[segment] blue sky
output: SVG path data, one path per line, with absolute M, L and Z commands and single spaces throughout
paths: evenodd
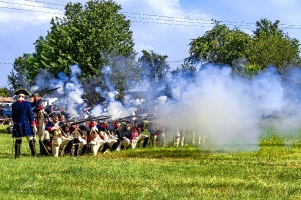
M 296 0 L 255 0 L 251 1 L 247 0 L 182 0 L 116 0 L 115 2 L 122 6 L 122 11 L 132 22 L 131 28 L 134 33 L 135 50 L 140 53 L 142 49 L 149 50 L 153 50 L 157 53 L 170 56 L 167 59 L 172 67 L 176 67 L 180 65 L 182 60 L 188 56 L 189 45 L 190 39 L 196 38 L 212 28 L 210 20 L 215 19 L 223 22 L 232 28 L 236 25 L 242 30 L 250 34 L 255 30 L 255 22 L 262 18 L 266 18 L 272 21 L 280 20 L 280 28 L 291 37 L 296 38 L 301 42 L 301 2 Z M 0 87 L 7 87 L 7 77 L 12 69 L 12 64 L 17 57 L 21 56 L 25 53 L 32 53 L 35 51 L 33 43 L 40 36 L 46 36 L 47 32 L 50 28 L 50 23 L 51 17 L 57 16 L 62 17 L 63 9 L 65 4 L 71 1 L 61 0 L 42 0 L 38 1 L 30 0 L 0 0 Z M 79 0 L 71 2 L 78 2 L 85 3 L 86 1 Z

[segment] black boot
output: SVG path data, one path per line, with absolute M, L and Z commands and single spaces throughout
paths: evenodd
M 77 144 L 79 143 L 75 144 L 74 152 L 74 156 L 78 156 L 78 154 L 79 144 Z
M 15 143 L 15 158 L 19 158 L 20 156 L 20 149 L 22 141 L 23 140 L 16 140 Z
M 117 149 L 120 143 L 120 141 L 118 138 L 117 142 L 112 145 L 111 150 L 114 151 Z
M 85 155 L 86 151 L 87 153 L 88 146 L 86 143 L 82 148 L 81 156 Z
M 40 156 L 45 155 L 45 152 L 42 141 L 39 140 L 39 144 L 40 154 L 39 153 Z
M 32 156 L 35 157 L 36 155 L 35 147 L 35 143 L 34 140 L 30 140 L 29 142 L 29 146 L 31 151 Z
M 145 148 L 147 145 L 149 138 L 150 137 L 146 137 L 144 140 L 143 144 L 143 148 Z
M 65 155 L 71 155 L 71 151 L 73 144 L 73 140 L 70 140 L 66 146 L 64 151 Z
M 110 146 L 108 142 L 106 142 L 103 146 L 103 150 L 102 148 L 101 153 L 104 153 L 109 147 Z
M 49 145 L 49 141 L 47 140 L 42 141 L 43 145 L 42 143 L 44 150 L 44 155 L 48 156 L 52 155 L 51 150 Z

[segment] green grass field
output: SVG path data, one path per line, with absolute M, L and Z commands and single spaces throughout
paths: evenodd
M 13 140 L 6 130 L 6 126 L 0 126 L 0 167 L 1 171 L 0 186 L 0 199 L 153 199 L 236 199 L 301 199 L 301 136 L 293 136 L 279 137 L 275 129 L 269 128 L 263 131 L 258 150 L 249 152 L 242 152 L 228 153 L 221 150 L 207 149 L 196 147 L 164 147 L 128 150 L 104 154 L 94 157 L 90 155 L 83 157 L 61 157 L 57 158 L 47 157 L 31 158 L 28 143 L 24 137 L 21 149 L 21 159 L 15 159 L 12 150 Z

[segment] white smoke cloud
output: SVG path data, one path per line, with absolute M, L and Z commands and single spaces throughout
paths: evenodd
M 71 65 L 70 68 L 71 75 L 70 76 L 70 80 L 67 81 L 65 85 L 65 89 L 67 97 L 66 99 L 68 107 L 67 108 L 67 112 L 72 115 L 75 115 L 80 116 L 80 114 L 76 108 L 77 105 L 83 103 L 82 95 L 84 94 L 84 91 L 81 84 L 79 82 L 78 78 L 81 74 L 81 70 L 78 65 Z
M 194 131 L 197 137 L 207 135 L 211 145 L 231 149 L 233 147 L 245 148 L 253 150 L 257 148 L 262 127 L 273 125 L 278 128 L 286 131 L 295 129 L 301 126 L 300 113 L 301 69 L 292 69 L 284 79 L 279 76 L 274 68 L 269 68 L 264 72 L 250 80 L 239 77 L 232 74 L 231 68 L 225 67 L 207 66 L 198 71 L 193 79 L 177 77 L 176 80 L 169 79 L 164 81 L 170 85 L 172 98 L 170 99 L 166 96 L 161 96 L 155 99 L 152 103 L 157 102 L 150 106 L 150 112 L 157 108 L 158 121 L 166 127 L 167 137 L 170 143 L 178 130 Z M 63 94 L 68 106 L 67 110 L 70 115 L 78 115 L 76 105 L 83 103 L 83 88 L 77 79 L 81 74 L 80 68 L 76 65 L 70 66 L 71 75 L 68 77 L 62 73 L 56 78 L 52 75 L 48 73 L 42 73 L 37 76 L 35 88 L 43 89 L 47 86 L 44 81 L 47 76 L 51 87 L 62 86 Z M 111 86 L 99 94 L 106 93 L 106 104 L 96 106 L 92 109 L 91 113 L 97 116 L 101 115 L 105 113 L 111 115 L 113 120 L 129 116 L 135 114 L 136 108 L 151 103 L 141 98 L 134 98 L 130 95 L 125 96 L 122 102 L 115 100 L 117 92 L 109 80 L 110 72 L 105 83 Z M 157 87 L 153 89 L 148 88 L 147 92 L 151 97 L 152 91 L 156 92 Z M 276 120 L 264 119 L 268 117 L 277 118 Z
M 59 94 L 59 97 L 56 102 L 60 104 L 66 104 L 66 110 L 70 115 L 75 116 L 79 116 L 80 114 L 77 110 L 77 105 L 84 103 L 82 96 L 84 93 L 82 86 L 77 78 L 81 75 L 81 68 L 77 65 L 70 65 L 70 77 L 67 76 L 62 72 L 58 74 L 58 79 L 53 74 L 46 70 L 40 72 L 35 78 L 35 86 L 31 88 L 35 91 L 40 91 L 42 90 L 55 88 L 60 87 L 55 91 L 58 93 L 51 94 L 53 93 L 46 94 L 46 98 L 53 98 L 53 96 Z
M 104 109 L 103 106 L 99 105 L 96 105 L 96 106 L 92 108 L 91 113 L 91 114 L 95 116 L 99 116 L 103 114 L 104 113 Z
M 231 68 L 226 67 L 220 68 L 212 66 L 198 72 L 194 82 L 190 82 L 185 79 L 177 79 L 177 83 L 172 90 L 177 104 L 165 104 L 159 107 L 158 112 L 159 119 L 166 127 L 171 140 L 176 133 L 175 129 L 194 130 L 197 136 L 207 135 L 212 144 L 219 146 L 223 146 L 234 147 L 233 144 L 240 148 L 256 149 L 262 125 L 269 126 L 271 123 L 262 124 L 266 120 L 262 118 L 268 116 L 280 117 L 282 120 L 273 120 L 274 126 L 292 130 L 301 125 L 300 114 L 292 112 L 301 105 L 296 100 L 293 104 L 291 94 L 296 92 L 288 91 L 287 85 L 277 74 L 275 69 L 271 68 L 251 81 L 237 77 L 232 77 Z M 163 97 L 157 98 L 161 102 L 168 102 L 162 101 Z

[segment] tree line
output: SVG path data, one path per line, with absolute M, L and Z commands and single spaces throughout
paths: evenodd
M 112 68 L 111 81 L 122 98 L 124 91 L 128 90 L 131 85 L 147 80 L 153 84 L 158 86 L 163 84 L 162 92 L 168 95 L 168 85 L 164 85 L 163 80 L 170 74 L 174 77 L 186 75 L 192 78 L 198 67 L 210 63 L 230 66 L 235 74 L 251 79 L 255 75 L 270 65 L 275 66 L 279 73 L 284 74 L 291 66 L 300 67 L 299 40 L 290 37 L 278 28 L 279 21 L 272 22 L 267 19 L 262 19 L 256 22 L 256 28 L 251 36 L 237 28 L 231 29 L 217 21 L 214 21 L 214 27 L 202 36 L 191 40 L 189 44 L 189 55 L 177 69 L 171 69 L 167 61 L 168 56 L 158 54 L 153 51 L 143 50 L 140 58 L 136 59 L 137 53 L 134 49 L 133 33 L 130 29 L 131 21 L 126 19 L 126 15 L 119 13 L 122 7 L 111 0 L 90 0 L 84 4 L 71 2 L 66 5 L 63 18 L 55 17 L 50 20 L 50 29 L 45 37 L 41 36 L 35 41 L 35 53 L 26 53 L 14 60 L 13 70 L 7 78 L 11 87 L 6 90 L 11 91 L 22 87 L 29 88 L 34 84 L 35 78 L 39 73 L 50 72 L 56 76 L 60 73 L 70 74 L 69 65 L 78 64 L 82 71 L 80 79 L 86 93 L 91 101 L 102 98 L 93 93 L 94 89 L 91 85 L 105 90 L 107 86 L 104 81 L 104 74 L 101 70 L 108 65 Z M 90 86 L 85 88 L 85 84 Z

